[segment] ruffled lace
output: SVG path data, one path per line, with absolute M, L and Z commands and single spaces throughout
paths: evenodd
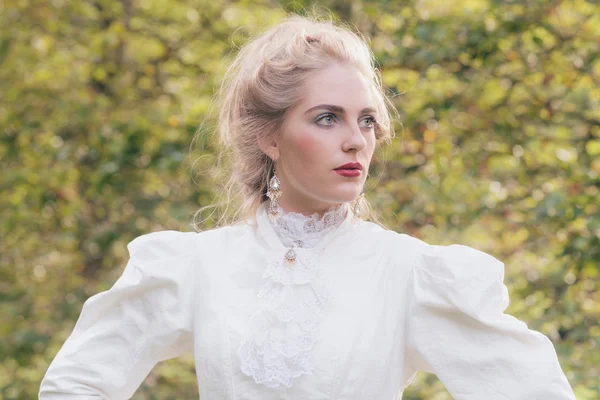
M 343 205 L 330 208 L 321 218 L 317 213 L 309 217 L 298 213 L 286 212 L 280 209 L 280 219 L 270 222 L 285 247 L 275 251 L 266 266 L 263 276 L 265 280 L 258 295 L 259 305 L 252 319 L 252 328 L 249 335 L 241 344 L 238 350 L 243 373 L 254 378 L 255 382 L 275 389 L 281 385 L 291 387 L 293 379 L 305 374 L 312 374 L 315 364 L 312 348 L 318 337 L 318 326 L 323 317 L 324 308 L 330 300 L 322 267 L 315 261 L 326 244 L 326 237 L 335 232 L 346 218 L 347 210 Z M 292 247 L 296 257 L 293 265 L 286 260 L 286 254 Z
M 313 247 L 333 229 L 337 228 L 343 221 L 346 218 L 347 208 L 343 205 L 332 207 L 321 216 L 317 213 L 310 216 L 306 216 L 300 213 L 291 212 L 287 212 L 279 207 L 280 218 L 272 222 L 272 226 L 285 246 L 292 247 L 296 247 L 309 248 Z

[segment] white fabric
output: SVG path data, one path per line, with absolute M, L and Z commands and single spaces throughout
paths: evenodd
M 271 221 L 274 229 L 283 245 L 288 248 L 284 252 L 293 251 L 296 258 L 294 264 L 289 263 L 279 251 L 273 252 L 263 276 L 265 280 L 259 294 L 259 305 L 251 321 L 252 328 L 240 346 L 238 352 L 240 359 L 242 372 L 254 378 L 255 382 L 274 389 L 282 385 L 291 388 L 293 379 L 305 374 L 311 374 L 315 365 L 313 347 L 319 336 L 318 329 L 329 301 L 329 296 L 323 272 L 323 267 L 318 261 L 319 254 L 335 236 L 335 232 L 348 215 L 346 205 L 330 209 L 320 218 L 318 213 L 308 217 L 298 213 L 286 212 L 280 208 L 279 212 L 280 218 Z
M 321 236 L 311 247 L 297 247 L 297 240 L 311 241 L 312 234 L 299 239 L 286 237 L 270 223 L 263 203 L 257 214 L 256 222 L 197 233 L 162 231 L 138 237 L 128 245 L 130 259 L 122 276 L 111 289 L 87 300 L 74 330 L 50 366 L 40 387 L 40 399 L 129 399 L 157 362 L 189 352 L 194 353 L 201 400 L 324 399 L 398 399 L 418 369 L 436 373 L 456 400 L 575 400 L 573 393 L 559 365 L 553 345 L 544 335 L 528 329 L 524 323 L 503 313 L 509 302 L 503 279 L 503 264 L 492 256 L 464 245 L 436 246 L 345 215 L 344 219 L 312 232 Z M 282 241 L 295 246 L 296 264 L 283 261 L 288 248 Z
M 313 248 L 334 230 L 338 228 L 345 219 L 349 211 L 348 206 L 345 204 L 332 207 L 321 216 L 317 213 L 307 217 L 302 214 L 293 212 L 288 212 L 279 207 L 278 212 L 281 217 L 270 221 L 275 231 L 283 245 L 287 247 Z

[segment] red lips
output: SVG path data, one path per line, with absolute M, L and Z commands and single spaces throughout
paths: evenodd
M 345 177 L 352 178 L 359 177 L 361 174 L 362 166 L 360 163 L 356 162 L 352 162 L 343 165 L 335 169 L 335 172 L 340 175 Z
M 343 165 L 339 167 L 335 168 L 335 170 L 340 170 L 344 169 L 345 170 L 362 170 L 362 164 L 361 164 L 357 162 L 352 162 Z

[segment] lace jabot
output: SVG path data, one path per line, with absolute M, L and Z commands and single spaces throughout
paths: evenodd
M 349 210 L 346 204 L 332 207 L 321 216 L 315 214 L 308 216 L 279 209 L 279 219 L 269 221 L 264 210 L 265 202 L 260 215 L 263 227 L 268 224 L 279 238 L 283 246 L 275 246 L 267 261 L 263 275 L 264 282 L 258 294 L 258 306 L 251 318 L 250 331 L 238 349 L 241 370 L 245 374 L 254 378 L 255 382 L 273 388 L 281 386 L 291 387 L 293 379 L 305 374 L 312 374 L 315 364 L 312 348 L 318 339 L 318 329 L 324 313 L 324 308 L 330 300 L 324 273 L 318 261 L 318 256 L 331 240 L 349 216 Z

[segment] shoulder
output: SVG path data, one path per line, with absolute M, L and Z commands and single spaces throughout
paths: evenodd
M 184 232 L 169 230 L 163 230 L 144 234 L 133 239 L 127 246 L 129 252 L 131 257 L 155 259 L 158 256 L 162 256 L 170 254 L 181 254 L 192 248 L 192 243 L 198 233 L 192 232 Z
M 476 279 L 486 279 L 496 281 L 503 281 L 504 275 L 504 264 L 492 255 L 467 245 L 460 244 L 442 245 L 430 244 L 425 241 L 405 233 L 399 233 L 370 222 L 362 222 L 359 227 L 363 235 L 374 246 L 384 251 L 393 262 L 405 265 L 410 268 L 414 268 L 440 280 L 448 282 L 462 281 Z
M 198 232 L 186 232 L 170 230 L 158 231 L 141 235 L 135 238 L 128 243 L 127 247 L 131 258 L 135 260 L 144 261 L 154 261 L 167 258 L 182 258 L 203 252 L 209 249 L 213 253 L 221 247 L 226 246 L 229 240 L 244 228 L 241 226 L 225 226 L 217 228 Z
M 424 305 L 435 304 L 442 307 L 454 309 L 466 314 L 477 317 L 505 312 L 509 301 L 508 290 L 504 283 L 504 264 L 492 255 L 469 246 L 458 244 L 449 245 L 427 245 L 419 255 L 412 269 L 412 284 L 413 302 Z
M 472 247 L 460 244 L 442 245 L 427 244 L 421 250 L 412 268 L 412 278 L 413 292 L 418 302 L 434 302 L 458 309 L 467 314 L 476 315 L 483 313 L 490 313 L 503 312 L 508 304 L 508 292 L 504 283 L 504 264 L 492 255 Z
M 398 262 L 411 265 L 425 252 L 429 244 L 417 238 L 407 234 L 398 232 L 381 226 L 375 223 L 367 221 L 361 221 L 357 227 L 362 239 L 370 248 L 375 249 L 384 254 L 393 262 Z
M 424 250 L 421 256 L 421 261 L 415 266 L 434 277 L 451 282 L 460 281 L 478 280 L 503 281 L 504 275 L 504 263 L 499 260 L 490 254 L 466 245 L 456 244 L 449 245 L 428 245 Z

